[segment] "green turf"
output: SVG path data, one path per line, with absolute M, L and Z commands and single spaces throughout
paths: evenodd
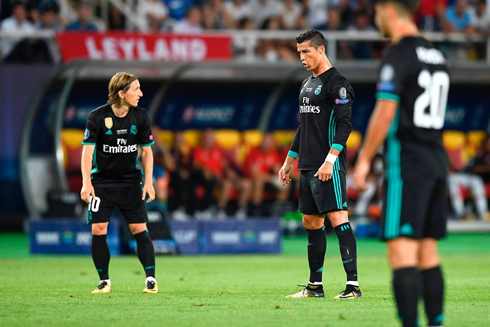
M 96 286 L 97 277 L 90 257 L 80 256 L 28 256 L 26 237 L 19 234 L 0 234 L 0 326 L 117 326 L 297 326 L 396 326 L 397 322 L 389 283 L 390 275 L 384 254 L 384 245 L 374 240 L 359 240 L 359 272 L 364 299 L 347 302 L 335 301 L 331 298 L 339 292 L 345 282 L 336 239 L 329 236 L 329 247 L 326 259 L 324 277 L 326 299 L 309 299 L 287 300 L 283 297 L 298 290 L 295 284 L 307 282 L 308 271 L 305 253 L 306 238 L 285 240 L 284 247 L 285 255 L 157 257 L 157 276 L 161 290 L 160 294 L 141 294 L 145 281 L 137 257 L 129 256 L 116 257 L 111 260 L 112 293 L 93 295 L 89 292 Z M 490 235 L 452 235 L 440 245 L 447 284 L 446 310 L 447 326 L 484 326 L 490 324 L 489 312 L 490 258 Z

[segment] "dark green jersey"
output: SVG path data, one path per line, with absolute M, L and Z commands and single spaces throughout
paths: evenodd
M 111 105 L 107 104 L 96 109 L 91 112 L 88 118 L 84 138 L 82 144 L 87 145 L 95 145 L 95 149 L 93 159 L 93 168 L 91 174 L 93 184 L 121 185 L 128 184 L 138 184 L 142 182 L 142 172 L 137 165 L 138 146 L 151 146 L 154 142 L 152 137 L 150 120 L 147 111 L 138 107 L 131 108 L 126 116 L 121 118 L 115 116 L 112 110 Z
M 354 91 L 350 84 L 334 67 L 316 77 L 311 76 L 303 81 L 299 96 L 300 123 L 288 155 L 299 158 L 298 170 L 319 170 L 331 148 L 337 149 L 341 152 L 334 165 L 334 169 L 340 170 L 345 173 L 347 164 L 346 153 L 346 142 L 352 129 L 351 109 L 354 98 Z

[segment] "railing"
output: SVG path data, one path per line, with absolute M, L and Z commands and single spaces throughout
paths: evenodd
M 224 30 L 206 30 L 214 35 L 228 35 L 233 38 L 234 44 L 238 43 L 244 45 L 246 62 L 255 62 L 260 61 L 254 50 L 261 40 L 289 40 L 293 41 L 303 31 L 262 31 L 258 30 L 252 31 Z M 327 55 L 330 61 L 335 63 L 337 60 L 337 41 L 362 42 L 386 42 L 388 40 L 379 36 L 378 32 L 355 32 L 357 31 L 333 32 L 325 31 L 324 35 L 327 41 Z M 455 33 L 447 34 L 440 32 L 429 32 L 423 34 L 428 40 L 437 43 L 466 44 L 478 43 L 485 44 L 486 50 L 485 62 L 490 65 L 490 37 L 479 35 L 468 35 L 460 33 Z M 53 39 L 55 36 L 55 31 L 49 30 L 40 30 L 31 32 L 4 32 L 0 31 L 0 39 L 7 37 L 25 37 L 30 38 Z M 207 33 L 203 33 L 199 35 L 204 35 Z

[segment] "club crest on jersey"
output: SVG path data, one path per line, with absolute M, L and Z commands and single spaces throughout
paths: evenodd
M 319 85 L 315 90 L 315 95 L 319 95 L 320 94 L 322 89 L 322 85 Z
M 105 125 L 107 129 L 111 129 L 113 126 L 113 121 L 111 117 L 106 117 L 104 123 L 105 121 Z
M 340 98 L 345 99 L 347 96 L 347 92 L 345 87 L 343 87 L 339 90 L 339 94 Z
M 137 133 L 137 127 L 135 125 L 131 125 L 130 132 L 131 135 L 136 135 Z

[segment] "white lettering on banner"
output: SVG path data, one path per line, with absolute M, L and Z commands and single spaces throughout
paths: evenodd
M 269 231 L 267 232 L 263 232 L 259 233 L 259 235 L 258 240 L 259 244 L 273 244 L 277 243 L 277 240 L 279 236 L 277 231 Z
M 121 48 L 123 52 L 124 59 L 127 61 L 132 61 L 134 57 L 134 46 L 135 44 L 134 39 L 120 39 L 119 42 Z
M 175 241 L 179 244 L 187 244 L 193 242 L 197 237 L 197 231 L 193 230 L 178 230 L 173 233 L 173 234 Z
M 136 59 L 143 61 L 157 60 L 158 61 L 167 61 L 171 60 L 182 61 L 201 61 L 205 59 L 207 54 L 207 45 L 205 41 L 200 39 L 171 39 L 168 44 L 166 39 L 157 39 L 153 49 L 149 48 L 147 39 L 141 38 L 126 38 L 104 37 L 101 40 L 100 49 L 93 37 L 86 37 L 85 44 L 90 59 L 99 60 L 103 59 L 112 60 L 122 60 L 130 61 L 135 59 L 134 54 L 136 49 Z
M 103 53 L 97 49 L 97 46 L 95 41 L 93 37 L 87 37 L 85 42 L 87 43 L 85 44 L 87 48 L 89 56 L 90 59 L 99 60 L 103 59 Z
M 213 243 L 218 244 L 239 244 L 240 242 L 240 233 L 238 232 L 215 232 L 211 234 L 211 239 Z
M 232 119 L 233 116 L 235 111 L 234 108 L 229 107 L 231 108 L 225 108 L 203 109 L 197 109 L 195 112 L 195 118 L 196 120 L 205 121 L 212 121 L 227 122 Z
M 56 245 L 60 244 L 60 236 L 58 232 L 36 232 L 35 237 L 37 243 L 41 245 Z
M 104 51 L 105 59 L 112 60 L 119 60 L 120 58 L 117 48 L 119 48 L 117 46 L 116 39 L 112 37 L 102 38 L 102 46 Z
M 77 233 L 76 234 L 76 239 L 75 241 L 76 245 L 82 246 L 86 246 L 91 245 L 91 242 L 92 236 L 91 232 L 79 232 Z

